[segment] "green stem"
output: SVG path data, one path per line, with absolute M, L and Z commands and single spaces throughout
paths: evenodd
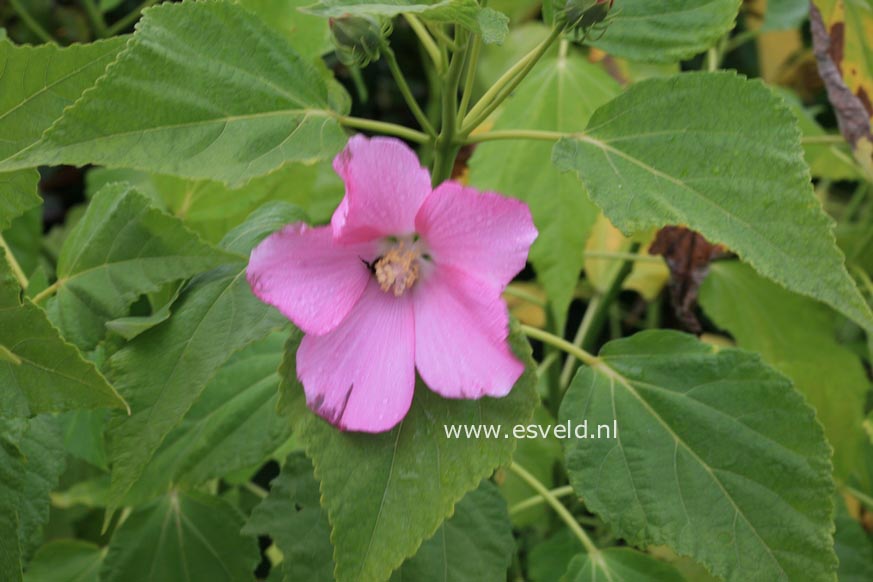
M 0 246 L 5 252 L 6 258 L 13 274 L 15 276 L 23 290 L 27 289 L 29 282 L 27 277 L 20 266 L 7 242 L 6 242 L 4 237 L 0 233 Z
M 600 364 L 599 358 L 581 348 L 567 341 L 560 337 L 546 331 L 527 325 L 523 324 L 519 327 L 523 333 L 532 339 L 536 339 L 572 355 L 585 364 L 591 366 L 596 366 Z
M 597 294 L 592 298 L 588 304 L 572 344 L 580 347 L 587 342 L 592 329 L 593 323 L 601 309 L 603 301 L 603 295 Z M 559 385 L 563 391 L 569 385 L 575 366 L 576 359 L 572 356 L 568 355 L 563 366 L 559 381 Z
M 801 144 L 836 144 L 845 143 L 845 139 L 842 135 L 836 134 L 831 135 L 811 136 L 805 136 L 801 137 Z
M 545 309 L 546 305 L 544 300 L 529 292 L 522 289 L 515 285 L 510 285 L 504 290 L 504 294 L 512 296 Z
M 107 35 L 107 25 L 102 13 L 94 2 L 94 0 L 81 0 L 82 5 L 93 27 L 95 34 L 98 38 L 105 38 Z
M 387 63 L 400 91 L 413 114 L 423 130 L 430 136 L 436 136 L 436 132 L 414 97 L 402 72 L 396 59 L 395 53 L 386 43 L 383 48 L 383 52 Z
M 640 262 L 663 263 L 663 259 L 659 256 L 647 255 L 637 253 L 625 252 L 597 251 L 584 251 L 583 255 L 587 259 L 622 260 L 636 262 Z
M 161 1 L 162 0 L 146 0 L 132 11 L 107 28 L 107 36 L 114 36 L 125 30 L 137 21 L 143 10 Z
M 438 72 L 442 72 L 445 66 L 440 50 L 422 22 L 415 16 L 411 14 L 403 14 L 403 16 L 408 22 L 432 60 Z
M 581 543 L 592 560 L 598 559 L 600 551 L 566 507 L 559 501 L 555 495 L 542 484 L 539 480 L 517 463 L 513 462 L 509 468 L 513 472 L 529 485 L 533 489 L 547 502 L 574 534 Z
M 553 351 L 547 355 L 538 366 L 536 372 L 538 377 L 542 377 L 549 369 L 559 358 L 561 352 L 557 351 Z
M 481 35 L 476 35 L 472 43 L 467 60 L 467 67 L 465 80 L 458 114 L 459 118 L 463 119 L 467 112 L 475 86 L 475 80 L 482 43 Z
M 454 164 L 455 158 L 460 146 L 456 139 L 458 128 L 457 114 L 458 110 L 458 89 L 463 68 L 466 51 L 457 50 L 452 54 L 451 61 L 443 85 L 441 115 L 442 113 L 442 123 L 440 133 L 436 140 L 432 173 L 432 180 L 434 187 L 450 178 Z M 466 33 L 456 26 L 457 31 L 456 38 L 460 38 L 462 45 L 466 40 Z
M 261 499 L 265 499 L 269 495 L 269 491 L 250 481 L 246 481 L 243 485 L 247 490 Z
M 22 4 L 20 0 L 11 0 L 11 4 L 14 10 L 27 27 L 39 38 L 44 42 L 49 43 L 56 42 L 52 35 L 32 16 Z
M 464 139 L 464 144 L 471 144 L 490 141 L 507 140 L 531 140 L 554 141 L 567 137 L 571 137 L 575 134 L 551 131 L 539 130 L 504 130 L 500 131 L 491 131 L 484 133 L 468 135 Z
M 461 134 L 466 136 L 482 123 L 516 88 L 532 69 L 549 48 L 560 36 L 563 29 L 557 26 L 541 43 L 502 75 L 488 91 L 484 94 L 465 117 L 462 124 Z
M 62 280 L 59 279 L 54 283 L 42 291 L 37 294 L 31 299 L 34 304 L 39 304 L 40 302 L 54 294 L 62 285 Z
M 842 489 L 857 499 L 870 510 L 873 510 L 873 498 L 866 494 L 852 487 L 847 485 L 843 485 Z
M 508 509 L 510 515 L 513 515 L 530 508 L 541 504 L 545 502 L 545 498 L 541 495 L 535 495 L 514 505 Z M 556 488 L 549 491 L 556 498 L 567 496 L 573 494 L 574 491 L 572 486 L 567 485 L 562 487 Z
M 430 141 L 431 137 L 424 133 L 401 125 L 361 118 L 346 116 L 338 116 L 338 120 L 343 126 L 351 128 L 358 129 L 400 137 L 416 143 L 426 143 Z

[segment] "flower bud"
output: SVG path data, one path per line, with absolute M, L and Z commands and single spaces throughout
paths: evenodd
M 381 22 L 374 18 L 366 16 L 345 16 L 328 19 L 337 57 L 339 61 L 348 66 L 366 67 L 371 61 L 379 60 L 383 42 L 391 30 L 390 21 Z
M 563 12 L 565 27 L 569 30 L 573 30 L 584 35 L 588 33 L 594 26 L 603 23 L 613 5 L 614 0 L 567 0 L 564 7 Z

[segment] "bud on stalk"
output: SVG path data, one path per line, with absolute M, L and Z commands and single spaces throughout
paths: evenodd
M 389 20 L 381 21 L 369 16 L 355 16 L 348 15 L 329 19 L 329 25 L 336 54 L 339 61 L 348 66 L 366 67 L 370 62 L 378 60 L 381 55 L 381 49 L 384 41 L 391 32 L 391 24 Z
M 564 20 L 566 29 L 574 31 L 581 36 L 587 35 L 590 30 L 597 25 L 604 23 L 609 12 L 613 6 L 614 0 L 567 0 L 563 10 Z

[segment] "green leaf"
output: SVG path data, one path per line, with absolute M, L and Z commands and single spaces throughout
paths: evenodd
M 503 14 L 489 8 L 481 8 L 475 0 L 443 0 L 432 2 L 412 0 L 320 0 L 318 3 L 305 9 L 308 13 L 326 17 L 357 16 L 375 16 L 392 17 L 402 14 L 414 14 L 427 21 L 438 23 L 457 23 L 474 32 L 481 34 L 484 42 L 488 44 L 501 44 L 508 32 L 509 18 Z
M 280 566 L 283 581 L 333 582 L 334 561 L 332 556 L 333 550 L 330 539 L 330 528 L 326 511 L 321 508 L 319 486 L 313 474 L 312 464 L 301 451 L 295 451 L 288 456 L 279 476 L 271 482 L 269 495 L 254 510 L 241 533 L 248 535 L 269 535 L 284 555 Z
M 708 49 L 733 28 L 741 0 L 661 0 L 657 3 L 646 0 L 616 0 L 611 12 L 615 19 L 608 25 L 601 39 L 590 43 L 615 56 L 627 58 L 634 61 L 660 63 L 675 62 L 690 58 Z
M 578 553 L 580 549 L 580 542 L 568 528 L 562 527 L 549 537 L 531 547 L 527 557 L 527 570 L 529 579 L 535 582 L 557 582 L 566 572 L 570 562 Z
M 61 329 L 65 337 L 84 349 L 91 349 L 105 336 L 107 322 L 126 314 L 129 307 L 141 294 L 157 291 L 163 284 L 191 276 L 239 258 L 212 248 L 184 227 L 180 221 L 150 206 L 148 200 L 127 184 L 112 184 L 105 187 L 93 198 L 84 215 L 67 237 L 61 250 L 57 266 L 56 294 L 48 306 L 49 316 Z
M 63 450 L 54 419 L 48 416 L 39 416 L 30 420 L 16 419 L 0 419 L 0 531 L 3 541 L 0 545 L 0 571 L 3 575 L 3 580 L 20 580 L 21 561 L 26 560 L 39 543 L 43 524 L 48 520 L 50 504 L 49 494 L 56 485 L 65 465 Z
M 25 578 L 25 582 L 98 582 L 98 577 L 105 551 L 95 544 L 83 540 L 56 540 L 48 543 L 39 549 L 30 563 Z
M 806 0 L 767 0 L 765 17 L 762 30 L 766 31 L 777 30 L 791 30 L 800 27 L 808 17 L 810 3 Z
M 184 494 L 174 491 L 150 504 L 134 511 L 113 535 L 100 574 L 100 582 L 126 582 L 132 580 L 159 582 L 174 580 L 199 580 L 235 582 L 252 579 L 252 573 L 259 559 L 258 547 L 255 539 L 239 533 L 244 520 L 234 507 L 220 498 L 199 493 Z
M 0 250 L 0 346 L 4 347 L 7 357 L 0 360 L 0 416 L 29 416 L 46 412 L 58 412 L 83 408 L 117 407 L 124 408 L 126 404 L 116 391 L 109 385 L 93 364 L 84 360 L 76 348 L 62 339 L 57 329 L 52 326 L 45 313 L 28 299 L 21 300 L 19 286 L 10 272 L 4 253 Z
M 166 205 L 169 211 L 184 221 L 186 225 L 208 240 L 217 242 L 232 228 L 243 222 L 250 213 L 268 201 L 283 201 L 295 204 L 306 211 L 313 221 L 324 222 L 328 220 L 344 195 L 344 187 L 342 182 L 327 162 L 312 165 L 288 164 L 269 175 L 254 179 L 241 189 L 231 189 L 219 182 L 186 180 L 167 176 L 153 176 L 152 181 L 156 190 Z
M 870 536 L 860 524 L 848 514 L 842 501 L 838 501 L 838 507 L 835 519 L 835 550 L 839 559 L 838 578 L 840 582 L 866 582 L 873 579 L 873 543 Z
M 706 566 L 709 571 L 729 581 L 764 580 L 833 580 L 837 563 L 832 544 L 832 494 L 830 450 L 813 412 L 785 377 L 763 363 L 755 354 L 734 349 L 718 349 L 679 332 L 655 330 L 608 343 L 601 352 L 597 366 L 580 368 L 561 405 L 560 422 L 617 425 L 617 438 L 566 440 L 567 469 L 572 485 L 592 511 L 599 515 L 615 532 L 633 545 L 664 544 Z
M 20 582 L 22 578 L 21 551 L 18 536 L 19 525 L 18 515 L 14 507 L 3 502 L 0 506 L 0 577 L 9 582 Z M 0 479 L 4 477 L 4 469 L 0 466 Z M 6 485 L 0 480 L 0 487 Z M 1 446 L 0 455 L 4 455 Z
M 217 0 L 206 2 L 164 3 L 145 12 L 130 43 L 106 74 L 45 135 L 30 152 L 0 167 L 4 169 L 37 164 L 102 164 L 201 179 L 211 179 L 240 185 L 255 176 L 267 174 L 288 161 L 314 162 L 334 155 L 346 141 L 328 97 L 328 85 L 321 70 L 294 51 L 285 38 L 257 17 L 233 2 Z
M 128 396 L 133 415 L 112 419 L 109 432 L 112 479 L 109 501 L 110 510 L 115 509 L 138 479 L 171 430 L 180 423 L 218 369 L 237 351 L 287 324 L 287 320 L 276 311 L 254 298 L 245 277 L 244 263 L 219 268 L 193 279 L 176 303 L 174 317 L 140 335 L 111 357 L 109 365 L 115 383 L 121 393 Z M 253 214 L 251 220 L 230 233 L 222 245 L 226 250 L 247 254 L 253 245 L 276 228 L 266 217 L 292 222 L 293 206 L 280 206 L 284 214 L 275 212 L 275 206 Z
M 729 72 L 719 73 L 688 73 L 665 79 L 651 79 L 633 85 L 628 91 L 601 108 L 591 117 L 586 133 L 557 142 L 552 158 L 561 169 L 576 171 L 595 202 L 602 208 L 609 219 L 626 234 L 667 225 L 684 225 L 699 232 L 712 242 L 726 245 L 761 274 L 794 291 L 829 304 L 869 330 L 873 330 L 873 315 L 843 266 L 843 256 L 835 244 L 830 221 L 812 190 L 808 169 L 803 160 L 796 123 L 784 103 L 759 81 L 750 81 Z
M 260 465 L 290 437 L 291 425 L 286 417 L 279 416 L 276 411 L 279 380 L 277 370 L 282 360 L 286 334 L 275 333 L 250 345 L 230 358 L 208 383 L 197 401 L 188 412 L 177 428 L 168 435 L 126 500 L 146 498 L 167 490 L 170 484 L 190 488 L 246 468 Z
M 0 143 L 0 162 L 7 160 L 37 142 L 44 131 L 100 76 L 124 46 L 128 37 L 117 37 L 91 44 L 74 45 L 62 48 L 54 44 L 45 44 L 38 46 L 16 46 L 7 40 L 0 40 L 0 134 L 4 138 Z
M 796 118 L 804 140 L 803 145 L 805 158 L 814 177 L 821 177 L 833 180 L 855 180 L 860 178 L 861 174 L 848 144 L 840 137 L 837 143 L 818 142 L 814 140 L 826 140 L 835 136 L 830 134 L 817 122 L 812 114 L 804 108 L 803 104 L 798 97 L 789 91 L 774 87 L 775 92 L 782 97 Z M 804 2 L 804 9 L 808 11 L 808 3 Z
M 552 484 L 556 466 L 560 465 L 563 455 L 559 439 L 550 434 L 546 437 L 537 436 L 532 438 L 529 432 L 525 438 L 519 440 L 512 459 L 521 465 L 543 484 Z M 531 498 L 531 486 L 509 470 L 500 482 L 501 492 L 510 506 Z M 551 509 L 543 503 L 521 511 L 513 512 L 512 521 L 515 526 L 525 526 L 540 523 L 548 516 Z M 543 427 L 555 425 L 555 418 L 540 404 L 534 412 L 531 423 Z
M 392 582 L 446 580 L 456 582 L 504 579 L 514 547 L 506 506 L 497 488 L 491 482 L 483 481 L 479 488 L 468 493 L 457 505 L 453 516 L 442 524 L 433 537 L 424 542 L 416 555 L 405 562 L 391 577 Z M 242 533 L 268 535 L 273 538 L 283 555 L 282 572 L 284 581 L 332 582 L 334 565 L 327 512 L 319 506 L 320 493 L 311 462 L 299 450 L 289 456 L 279 477 L 271 483 L 270 495 L 253 512 Z
M 853 352 L 838 343 L 835 336 L 835 314 L 825 306 L 790 292 L 759 276 L 747 266 L 737 262 L 718 262 L 713 264 L 700 292 L 700 302 L 706 313 L 720 327 L 730 332 L 737 341 L 739 347 L 756 351 L 770 364 L 788 376 L 813 407 L 834 450 L 834 474 L 843 481 L 859 462 L 859 444 L 864 435 L 861 427 L 867 394 L 870 384 L 861 361 Z
M 275 29 L 286 38 L 298 53 L 307 58 L 316 58 L 333 50 L 333 46 L 327 20 L 319 17 L 301 12 L 300 8 L 312 5 L 312 0 L 240 0 L 241 5 L 260 17 L 267 24 Z
M 629 548 L 617 548 L 613 547 L 601 551 L 594 559 L 587 554 L 577 555 L 570 563 L 567 570 L 560 582 L 611 582 L 615 580 L 645 580 L 653 582 L 681 582 L 683 579 L 673 567 L 648 555 Z
M 416 555 L 406 561 L 392 577 L 392 582 L 437 582 L 442 581 L 463 582 L 474 582 L 505 579 L 515 546 L 505 502 L 496 486 L 487 479 L 476 489 L 468 493 L 456 506 L 454 515 L 443 523 L 434 535 L 423 543 Z
M 61 48 L 54 44 L 46 44 L 35 47 L 13 45 L 7 38 L 0 39 L 0 136 L 0 164 L 38 141 L 41 135 L 62 113 L 65 107 L 71 104 L 100 76 L 126 42 L 124 36 L 94 43 Z M 5 229 L 13 218 L 42 203 L 36 192 L 36 186 L 39 176 L 35 170 L 23 170 L 0 174 L 0 230 Z
M 412 405 L 405 419 L 392 431 L 380 434 L 342 433 L 305 408 L 302 388 L 296 380 L 295 359 L 297 337 L 291 339 L 281 371 L 284 407 L 291 410 L 297 438 L 315 464 L 315 473 L 321 484 L 322 502 L 330 518 L 335 554 L 337 580 L 363 582 L 383 580 L 407 558 L 415 554 L 422 541 L 432 536 L 465 493 L 473 489 L 498 466 L 509 461 L 515 446 L 515 439 L 452 439 L 446 436 L 445 424 L 498 424 L 508 436 L 514 425 L 528 422 L 537 399 L 529 345 L 519 332 L 511 334 L 512 349 L 528 368 L 508 396 L 498 399 L 486 398 L 476 401 L 443 399 L 418 382 Z
M 0 173 L 0 231 L 5 230 L 12 222 L 16 218 L 22 215 L 29 210 L 36 207 L 42 203 L 42 199 L 37 193 L 39 175 L 36 170 L 25 169 L 19 171 Z
M 585 241 L 598 212 L 574 176 L 560 173 L 550 165 L 552 147 L 549 143 L 529 140 L 514 140 L 485 143 L 478 146 L 470 162 L 470 183 L 480 188 L 497 191 L 523 200 L 530 206 L 539 234 L 530 252 L 530 259 L 549 298 L 557 328 L 561 330 L 583 265 Z M 544 60 L 533 70 L 530 77 L 513 96 L 497 119 L 495 129 L 531 129 L 575 132 L 583 130 L 593 112 L 619 93 L 619 85 L 598 66 L 590 63 L 577 54 L 555 56 Z
M 132 340 L 140 334 L 165 321 L 171 316 L 171 310 L 173 305 L 181 292 L 181 287 L 180 285 L 170 299 L 152 313 L 146 316 L 130 316 L 120 318 L 106 322 L 106 327 L 127 340 Z

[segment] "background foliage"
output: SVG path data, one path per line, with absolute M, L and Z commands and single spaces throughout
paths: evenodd
M 873 318 L 873 3 L 869 0 L 614 0 L 605 19 L 588 29 L 566 19 L 573 10 L 593 9 L 594 0 L 439 0 L 182 0 L 10 0 L 0 10 L 0 581 L 225 580 L 318 581 L 873 580 L 873 417 L 870 400 Z M 250 250 L 287 222 L 327 223 L 344 191 L 329 163 L 354 131 L 397 136 L 413 145 L 438 182 L 450 178 L 526 201 L 540 233 L 527 268 L 504 294 L 514 318 L 509 343 L 527 370 L 506 399 L 446 401 L 419 382 L 410 414 L 392 431 L 378 435 L 341 433 L 307 410 L 294 368 L 300 331 L 252 295 L 244 274 Z M 619 425 L 618 439 L 510 437 L 514 425 L 583 422 Z M 449 439 L 444 424 L 499 425 L 508 438 Z M 350 17 L 367 31 L 353 46 L 330 31 Z

